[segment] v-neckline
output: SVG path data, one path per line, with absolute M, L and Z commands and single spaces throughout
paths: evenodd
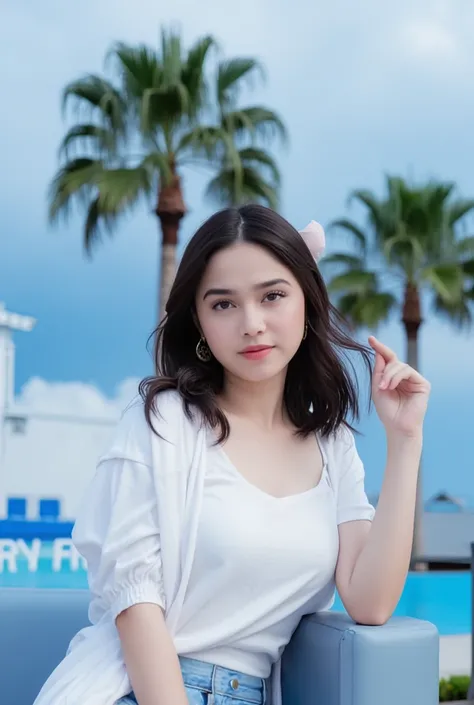
M 219 453 L 224 462 L 238 480 L 255 492 L 272 502 L 277 503 L 286 503 L 300 499 L 319 493 L 324 486 L 330 486 L 329 478 L 328 465 L 326 453 L 318 433 L 314 432 L 316 442 L 319 448 L 323 464 L 321 475 L 317 484 L 303 491 L 281 496 L 277 496 L 270 493 L 255 484 L 241 473 L 221 444 L 217 442 L 217 438 L 212 430 L 211 434 L 213 446 Z

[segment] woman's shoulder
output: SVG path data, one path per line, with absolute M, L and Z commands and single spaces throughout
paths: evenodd
M 339 465 L 344 459 L 351 457 L 356 450 L 355 437 L 353 431 L 345 423 L 341 423 L 334 431 L 324 438 L 322 440 L 328 458 Z
M 148 420 L 147 417 L 144 399 L 139 395 L 133 398 L 124 410 L 114 430 L 107 452 L 100 459 L 124 458 L 152 466 L 152 445 L 153 439 L 175 442 L 182 436 L 187 420 L 182 400 L 177 390 L 170 389 L 157 394 L 150 409 Z

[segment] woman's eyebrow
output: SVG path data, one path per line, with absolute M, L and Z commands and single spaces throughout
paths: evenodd
M 224 288 L 210 288 L 204 293 L 203 300 L 204 300 L 209 296 L 216 295 L 223 296 L 227 295 L 228 296 L 235 295 L 236 291 L 232 289 Z M 284 279 L 280 278 L 269 280 L 255 285 L 253 288 L 257 290 L 263 289 L 281 284 L 285 284 L 291 286 L 290 282 Z

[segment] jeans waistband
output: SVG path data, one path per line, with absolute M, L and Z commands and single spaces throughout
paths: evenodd
M 184 684 L 189 687 L 194 687 L 216 695 L 222 695 L 241 700 L 245 703 L 250 703 L 258 705 L 265 705 L 267 697 L 267 682 L 263 679 L 209 663 L 185 657 L 179 657 Z

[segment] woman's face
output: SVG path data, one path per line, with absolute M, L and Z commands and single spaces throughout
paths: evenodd
M 303 291 L 292 273 L 263 247 L 243 242 L 219 251 L 210 260 L 196 294 L 196 309 L 201 331 L 211 351 L 227 372 L 243 380 L 257 382 L 266 380 L 281 373 L 299 348 L 304 333 L 305 317 L 305 303 Z

